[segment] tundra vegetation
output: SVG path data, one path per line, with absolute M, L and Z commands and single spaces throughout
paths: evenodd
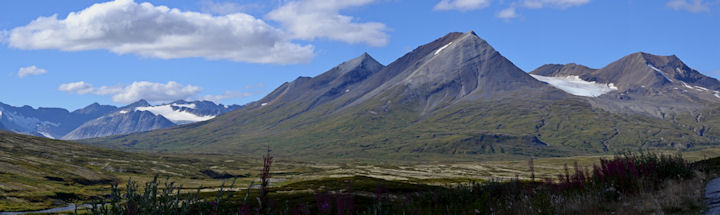
M 477 209 L 486 212 L 479 204 L 484 204 L 495 213 L 508 212 L 508 208 L 521 210 L 520 204 L 535 208 L 550 209 L 557 213 L 575 213 L 579 210 L 594 210 L 601 214 L 614 212 L 681 213 L 702 211 L 704 207 L 702 193 L 705 182 L 715 176 L 720 160 L 707 158 L 720 157 L 720 149 L 714 148 L 682 152 L 682 159 L 674 152 L 657 151 L 652 154 L 618 155 L 619 158 L 629 157 L 634 162 L 626 162 L 630 173 L 643 176 L 632 183 L 618 183 L 626 179 L 596 176 L 593 166 L 603 171 L 603 159 L 607 167 L 620 168 L 607 163 L 617 158 L 611 155 L 600 155 L 569 157 L 525 159 L 466 161 L 439 160 L 417 163 L 389 160 L 342 162 L 334 160 L 320 160 L 313 162 L 290 160 L 273 152 L 272 171 L 265 171 L 264 160 L 255 155 L 185 154 L 134 153 L 91 147 L 68 142 L 8 133 L 3 133 L 0 137 L 0 211 L 32 211 L 65 206 L 71 203 L 105 202 L 104 209 L 128 207 L 128 202 L 146 202 L 138 205 L 138 210 L 144 205 L 162 205 L 156 201 L 168 201 L 172 196 L 177 206 L 187 208 L 191 213 L 208 212 L 202 209 L 204 204 L 216 204 L 228 213 L 241 213 L 240 208 L 249 208 L 251 213 L 259 213 L 260 206 L 268 208 L 266 213 L 279 214 L 301 211 L 319 213 L 322 207 L 336 214 L 338 208 L 352 208 L 352 213 L 361 214 L 372 210 L 385 213 L 401 213 L 416 209 L 422 213 L 447 213 L 448 208 L 459 214 Z M 681 161 L 677 168 L 656 167 L 652 175 L 644 166 L 651 157 L 663 165 L 672 161 Z M 676 176 L 659 171 L 689 168 L 693 174 Z M 601 193 L 607 190 L 617 190 L 620 200 L 605 200 Z M 266 197 L 258 199 L 262 184 L 264 172 Z M 544 198 L 551 198 L 550 205 L 539 205 Z M 567 186 L 568 177 L 573 184 L 583 186 Z M 517 189 L 528 195 L 514 194 Z M 149 200 L 141 200 L 147 191 Z M 79 214 L 92 212 L 80 209 Z M 219 193 L 227 200 L 219 200 Z
M 182 193 L 182 186 L 168 180 L 160 181 L 156 178 L 149 182 L 141 189 L 136 182 L 131 181 L 122 189 L 115 185 L 107 198 L 100 198 L 92 204 L 105 206 L 88 209 L 86 212 L 93 214 L 614 214 L 639 214 L 662 213 L 674 214 L 701 213 L 705 207 L 702 191 L 708 176 L 714 175 L 720 166 L 720 158 L 708 159 L 690 164 L 679 154 L 641 153 L 627 153 L 604 159 L 590 168 L 581 166 L 576 162 L 570 167 L 564 165 L 562 172 L 554 177 L 535 178 L 533 159 L 527 163 L 531 178 L 516 178 L 508 180 L 469 181 L 439 185 L 432 185 L 393 181 L 361 176 L 319 179 L 287 184 L 283 186 L 269 187 L 272 159 L 269 152 L 265 156 L 259 186 L 250 185 L 245 189 L 236 189 L 235 180 L 228 186 L 223 185 L 215 192 Z

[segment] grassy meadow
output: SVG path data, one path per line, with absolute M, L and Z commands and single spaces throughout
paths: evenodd
M 193 154 L 131 153 L 85 146 L 68 142 L 4 133 L 0 137 L 0 211 L 26 211 L 65 206 L 70 203 L 89 203 L 106 199 L 116 184 L 119 192 L 127 192 L 128 181 L 137 184 L 140 190 L 157 176 L 159 181 L 171 181 L 183 187 L 174 188 L 181 196 L 196 195 L 204 199 L 215 198 L 221 188 L 234 195 L 232 202 L 237 205 L 251 183 L 251 203 L 255 204 L 263 172 L 263 155 L 245 155 Z M 288 207 L 294 207 L 301 203 L 316 202 L 319 194 L 325 192 L 334 199 L 337 194 L 352 190 L 353 204 L 366 209 L 374 204 L 376 191 L 385 189 L 393 201 L 397 200 L 397 196 L 415 192 L 464 192 L 486 186 L 503 186 L 508 183 L 528 184 L 535 175 L 535 182 L 544 182 L 548 179 L 560 184 L 557 175 L 574 174 L 575 165 L 581 171 L 588 172 L 603 159 L 614 159 L 614 154 L 602 155 L 531 159 L 534 171 L 530 171 L 530 159 L 494 160 L 466 162 L 436 160 L 432 162 L 395 162 L 387 160 L 347 162 L 334 161 L 320 162 L 307 162 L 274 157 L 267 188 L 269 198 Z M 703 182 L 715 173 L 701 172 L 691 178 L 681 179 L 671 178 L 662 182 L 668 184 L 635 194 L 649 198 L 659 192 L 669 192 L 673 189 L 692 189 L 702 191 Z M 707 147 L 681 153 L 684 160 L 688 163 L 720 156 L 720 149 Z M 656 154 L 677 155 L 677 151 L 657 151 Z M 691 209 L 696 211 L 703 210 L 702 201 L 698 203 Z M 157 182 L 159 188 L 167 188 L 163 183 Z M 231 189 L 227 187 L 233 180 L 235 184 Z M 581 198 L 597 198 L 591 195 Z M 686 207 L 680 211 L 691 210 Z M 396 204 L 391 201 L 385 204 Z

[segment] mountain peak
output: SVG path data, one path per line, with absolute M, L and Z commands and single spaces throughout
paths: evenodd
M 123 107 L 122 108 L 122 109 L 129 108 L 142 107 L 151 106 L 151 104 L 147 101 L 145 99 L 141 99 L 137 101 L 127 105 Z
M 627 59 L 625 58 L 636 60 L 637 63 L 641 63 L 650 64 L 654 66 L 662 66 L 669 65 L 675 67 L 679 67 L 684 66 L 684 63 L 675 55 L 662 56 L 644 52 L 636 52 L 631 54 L 624 57 L 623 59 Z
M 142 105 L 145 106 L 149 106 L 150 104 L 147 100 L 143 99 L 141 99 L 139 100 L 132 104 Z
M 108 105 L 102 105 L 96 102 L 95 102 L 83 108 L 74 111 L 71 113 L 77 114 L 81 114 L 98 115 L 98 116 L 115 110 L 117 108 L 116 106 Z
M 100 103 L 95 102 L 91 104 L 86 106 L 83 108 L 77 110 L 75 111 L 88 110 L 96 109 L 102 106 L 102 105 L 98 104 Z
M 435 50 L 432 54 L 437 55 L 444 51 L 449 52 L 453 52 L 453 50 L 457 52 L 467 52 L 469 51 L 479 55 L 490 55 L 496 52 L 494 48 L 486 41 L 480 37 L 472 31 L 470 31 L 463 33 L 457 32 L 451 33 L 442 38 L 439 39 L 432 43 L 436 43 L 441 40 L 446 39 L 442 43 L 438 44 L 440 47 Z M 468 49 L 475 49 L 473 51 Z
M 376 68 L 379 67 L 383 67 L 383 65 L 376 60 L 366 52 L 363 53 L 363 54 L 359 56 L 348 61 L 344 62 L 338 66 L 341 70 L 345 71 L 349 71 L 356 68 L 357 67 L 361 67 L 363 66 Z

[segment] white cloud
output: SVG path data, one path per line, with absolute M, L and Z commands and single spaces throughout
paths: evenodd
M 452 10 L 467 11 L 485 8 L 490 5 L 490 0 L 442 0 L 435 5 L 433 9 L 441 11 Z
M 667 3 L 667 7 L 671 8 L 675 10 L 685 10 L 693 13 L 708 12 L 710 11 L 710 7 L 711 3 L 709 2 L 705 2 L 702 0 L 690 0 L 690 2 L 687 1 L 689 0 L 672 0 Z
M 312 40 L 316 38 L 326 38 L 345 42 L 353 44 L 360 43 L 364 43 L 373 46 L 385 46 L 388 42 L 388 36 L 385 32 L 387 28 L 384 23 L 374 22 L 358 22 L 356 18 L 339 14 L 339 11 L 347 8 L 361 6 L 368 4 L 375 0 L 302 0 L 300 1 L 291 1 L 268 13 L 265 18 L 281 23 L 292 35 L 294 39 Z
M 167 102 L 175 100 L 184 99 L 191 97 L 203 90 L 199 87 L 190 85 L 183 85 L 173 81 L 171 81 L 165 84 L 142 81 L 139 81 L 127 86 L 118 94 L 113 95 L 113 101 L 121 103 L 128 103 L 143 99 L 154 102 Z
M 575 6 L 578 6 L 586 4 L 590 2 L 590 0 L 523 0 L 522 5 L 527 8 L 531 8 L 536 9 L 547 7 L 559 8 L 563 9 Z
M 519 16 L 516 11 L 516 9 L 513 5 L 512 7 L 507 8 L 500 11 L 496 14 L 496 17 L 499 18 L 505 19 L 507 20 L 518 17 Z
M 309 45 L 301 45 L 290 42 L 287 34 L 248 14 L 236 13 L 221 16 L 192 12 L 187 12 L 162 6 L 155 6 L 149 3 L 136 3 L 132 0 L 117 0 L 95 4 L 79 12 L 72 12 L 64 19 L 58 19 L 57 15 L 38 18 L 27 25 L 12 29 L 7 40 L 11 47 L 30 50 L 43 49 L 57 49 L 67 51 L 75 51 L 105 49 L 118 54 L 135 54 L 141 56 L 165 59 L 195 57 L 210 59 L 222 59 L 242 62 L 261 63 L 277 63 L 282 64 L 308 62 L 313 56 L 313 47 Z
M 18 77 L 23 78 L 29 76 L 41 75 L 47 73 L 47 70 L 40 68 L 39 68 L 34 65 L 27 67 L 23 67 L 19 69 L 18 74 L 17 72 Z
M 159 83 L 143 81 L 135 82 L 126 86 L 108 86 L 94 87 L 93 85 L 80 81 L 60 85 L 58 89 L 69 93 L 78 94 L 112 95 L 112 101 L 119 103 L 131 103 L 141 99 L 144 99 L 150 102 L 159 102 L 157 103 L 169 102 L 182 99 L 187 99 L 195 96 L 202 91 L 202 88 L 191 85 L 185 85 L 172 81 L 165 83 Z
M 80 94 L 80 95 L 85 94 L 91 94 L 95 91 L 94 87 L 90 84 L 80 81 L 78 82 L 73 82 L 69 83 L 61 84 L 58 89 L 61 91 L 64 91 L 69 93 Z
M 222 100 L 236 98 L 241 98 L 253 96 L 256 94 L 254 93 L 249 92 L 229 91 L 225 91 L 225 93 L 221 95 L 205 95 L 199 98 L 202 100 L 212 101 L 219 104 Z

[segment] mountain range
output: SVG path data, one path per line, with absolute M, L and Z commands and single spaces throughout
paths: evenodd
M 451 33 L 413 50 L 388 65 L 382 65 L 366 53 L 343 63 L 315 77 L 301 77 L 285 83 L 260 100 L 209 120 L 156 131 L 86 140 L 82 143 L 129 150 L 175 152 L 242 153 L 259 153 L 269 145 L 277 155 L 302 159 L 417 159 L 422 160 L 445 159 L 474 160 L 513 156 L 561 156 L 618 152 L 637 149 L 686 149 L 718 143 L 720 136 L 718 110 L 720 82 L 689 67 L 676 56 L 659 56 L 641 52 L 628 55 L 598 70 L 577 64 L 547 64 L 527 74 L 472 32 Z
M 121 107 L 106 105 L 95 103 L 83 108 L 71 112 L 61 108 L 39 108 L 35 109 L 29 106 L 16 107 L 0 103 L 0 129 L 19 133 L 58 139 L 65 139 L 69 140 L 98 137 L 146 131 L 207 120 L 240 107 L 236 105 L 230 106 L 220 105 L 207 101 L 196 101 L 190 102 L 181 100 L 161 105 L 152 105 L 143 99 L 134 103 Z

